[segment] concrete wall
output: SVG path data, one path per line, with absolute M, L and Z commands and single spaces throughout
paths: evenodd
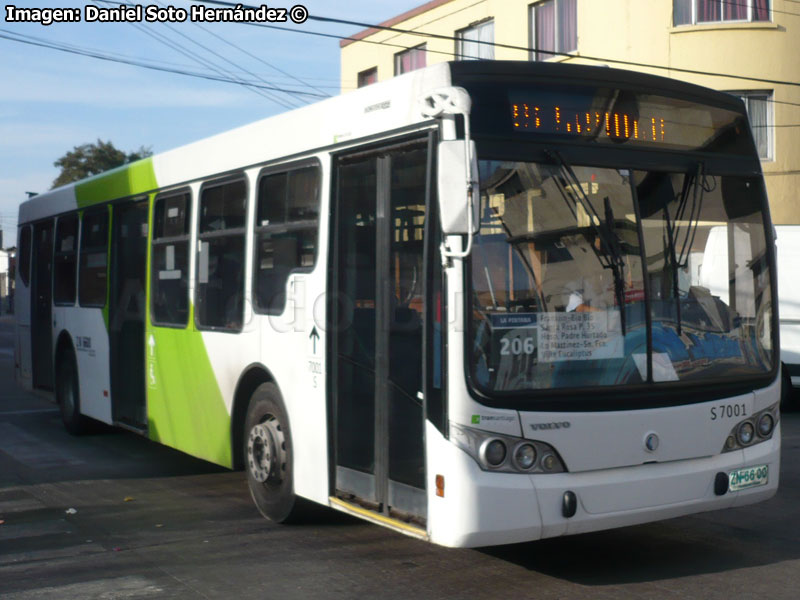
M 578 48 L 572 57 L 556 57 L 549 60 L 597 64 L 604 63 L 586 59 L 590 56 L 671 67 L 667 70 L 607 63 L 611 66 L 633 69 L 676 78 L 725 91 L 772 90 L 774 118 L 772 159 L 762 161 L 774 222 L 778 224 L 800 224 L 800 202 L 796 197 L 800 179 L 800 87 L 747 80 L 682 73 L 674 69 L 686 69 L 800 83 L 800 4 L 784 0 L 772 0 L 771 21 L 760 23 L 723 23 L 672 27 L 672 0 L 578 0 Z M 536 3 L 529 0 L 434 0 L 385 23 L 393 27 L 454 37 L 456 31 L 489 18 L 494 19 L 495 42 L 525 48 L 530 47 L 529 7 Z M 453 59 L 455 41 L 366 29 L 355 36 L 363 40 L 341 43 L 341 74 L 342 92 L 355 87 L 358 72 L 377 66 L 379 81 L 394 76 L 394 54 L 405 48 L 427 43 L 427 65 Z M 495 59 L 529 60 L 529 53 L 525 50 L 495 47 Z

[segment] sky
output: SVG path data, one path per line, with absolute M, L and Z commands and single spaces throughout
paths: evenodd
M 27 192 L 48 191 L 60 170 L 52 163 L 75 146 L 103 139 L 127 153 L 148 146 L 155 154 L 287 110 L 286 102 L 296 105 L 317 101 L 315 97 L 266 92 L 281 99 L 282 104 L 235 83 L 213 81 L 101 60 L 0 38 L 0 224 L 3 230 L 3 247 L 15 246 L 17 211 Z M 5 6 L 12 4 L 20 8 L 80 8 L 82 16 L 86 1 L 19 0 L 3 3 L 0 35 L 28 35 L 32 41 L 62 44 L 106 55 L 112 55 L 179 70 L 257 81 L 262 85 L 334 95 L 348 89 L 340 90 L 339 40 L 300 33 L 307 30 L 348 36 L 360 30 L 361 26 L 324 24 L 309 20 L 302 24 L 281 23 L 289 32 L 232 23 L 116 23 L 56 23 L 46 26 L 36 23 L 7 22 Z M 376 24 L 421 4 L 425 0 L 277 0 L 268 6 L 288 9 L 300 1 L 310 14 Z M 127 1 L 147 7 L 168 0 Z M 188 8 L 192 1 L 172 1 L 172 6 Z M 95 0 L 88 3 L 103 8 L 117 5 Z M 208 63 L 216 65 L 216 73 Z

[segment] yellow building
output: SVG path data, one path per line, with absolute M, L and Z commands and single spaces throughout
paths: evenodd
M 341 78 L 343 90 L 385 79 L 412 69 L 443 61 L 476 59 L 565 61 L 640 70 L 738 94 L 746 101 L 761 158 L 775 224 L 800 224 L 800 202 L 796 196 L 800 185 L 800 4 L 795 0 L 539 0 L 433 0 L 380 24 L 393 30 L 374 28 L 364 30 L 341 43 Z M 703 72 L 709 75 L 682 72 L 681 69 Z M 710 74 L 731 74 L 737 78 L 715 76 Z M 658 70 L 647 65 L 669 67 Z M 614 61 L 638 63 L 625 65 Z

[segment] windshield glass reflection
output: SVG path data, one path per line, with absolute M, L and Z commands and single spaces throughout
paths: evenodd
M 472 381 L 486 393 L 708 379 L 731 375 L 754 375 L 769 372 L 772 362 L 770 287 L 760 190 L 755 178 L 714 176 L 699 168 L 685 174 L 573 166 L 556 156 L 551 164 L 481 160 L 481 225 L 471 259 L 471 365 Z M 648 327 L 652 334 L 652 346 L 648 348 Z

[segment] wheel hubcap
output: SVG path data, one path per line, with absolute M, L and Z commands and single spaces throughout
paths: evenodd
M 278 483 L 282 480 L 282 473 L 285 468 L 286 459 L 285 442 L 281 426 L 278 420 L 273 416 L 268 416 L 264 421 L 252 427 L 248 437 L 247 452 L 248 468 L 253 478 L 262 484 L 270 481 Z

